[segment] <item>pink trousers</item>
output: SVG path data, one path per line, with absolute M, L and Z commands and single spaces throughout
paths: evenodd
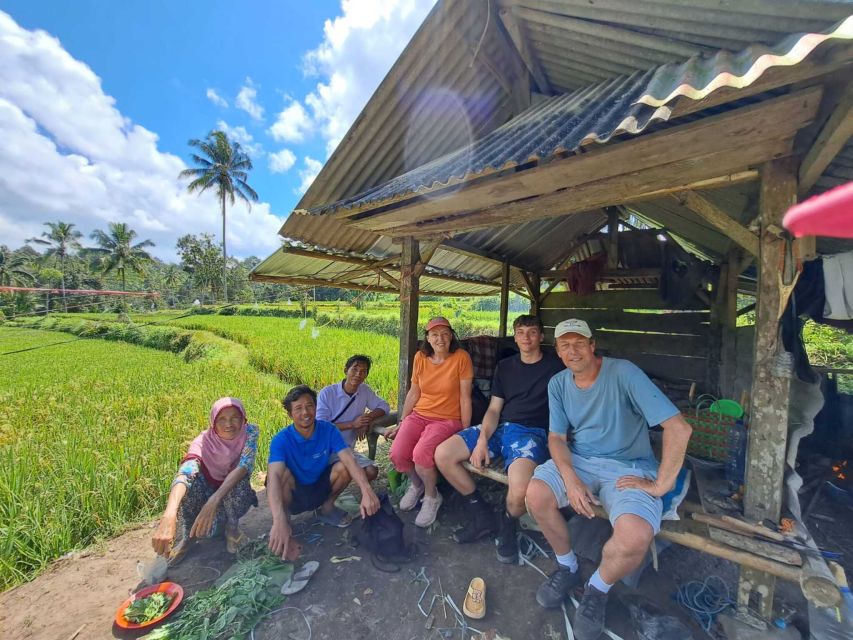
M 462 429 L 462 424 L 461 420 L 424 417 L 412 411 L 402 422 L 395 438 L 392 443 L 389 456 L 397 471 L 405 473 L 413 470 L 415 464 L 424 467 L 435 467 L 434 454 L 438 445 Z

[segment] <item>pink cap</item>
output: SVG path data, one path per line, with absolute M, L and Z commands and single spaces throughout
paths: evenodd
M 426 328 L 427 332 L 438 327 L 445 326 L 449 328 L 452 328 L 448 320 L 443 317 L 439 316 L 434 318 L 433 318 L 427 323 Z

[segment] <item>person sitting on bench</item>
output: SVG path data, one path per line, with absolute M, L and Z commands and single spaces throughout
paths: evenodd
M 554 353 L 540 350 L 544 336 L 542 322 L 533 315 L 521 315 L 513 321 L 514 338 L 520 354 L 499 360 L 493 376 L 490 402 L 481 425 L 468 428 L 444 441 L 436 451 L 435 459 L 441 473 L 469 503 L 468 522 L 453 535 L 457 542 L 468 543 L 492 535 L 499 529 L 496 552 L 499 562 L 514 564 L 518 559 L 517 520 L 526 511 L 524 497 L 535 468 L 547 459 L 548 406 L 547 399 L 548 383 L 552 376 L 564 369 L 564 365 Z M 466 459 L 479 468 L 490 465 L 491 459 L 502 457 L 509 484 L 505 507 L 498 523 L 492 510 L 480 494 L 471 476 L 461 465 Z
M 603 504 L 614 530 L 603 549 L 601 564 L 587 583 L 572 627 L 577 640 L 596 640 L 603 629 L 608 591 L 613 584 L 638 568 L 660 526 L 662 511 L 661 497 L 672 488 L 683 462 L 691 428 L 671 401 L 630 361 L 596 356 L 593 335 L 585 320 L 571 319 L 560 322 L 555 329 L 556 351 L 568 369 L 552 378 L 548 387 L 550 423 L 548 442 L 552 459 L 536 468 L 526 494 L 527 506 L 557 556 L 557 568 L 537 590 L 536 601 L 543 607 L 559 607 L 581 581 L 577 558 L 571 549 L 567 524 L 559 509 L 570 505 L 578 515 L 594 518 L 593 504 Z M 660 465 L 654 457 L 648 432 L 649 426 L 660 424 L 663 428 L 663 445 Z
M 333 423 L 339 430 L 344 440 L 352 451 L 355 459 L 371 482 L 377 477 L 378 471 L 374 461 L 354 450 L 355 440 L 364 438 L 375 420 L 388 414 L 390 410 L 388 403 L 377 395 L 365 381 L 370 371 L 372 362 L 369 356 L 357 354 L 347 359 L 344 369 L 345 378 L 341 382 L 324 387 L 318 394 L 317 403 L 316 419 Z M 333 454 L 329 464 L 334 464 L 338 459 L 337 454 Z

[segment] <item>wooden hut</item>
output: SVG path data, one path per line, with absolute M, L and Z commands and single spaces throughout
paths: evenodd
M 850 180 L 853 173 L 853 14 L 850 4 L 828 0 L 482 0 L 442 0 L 435 6 L 281 229 L 286 244 L 253 270 L 254 280 L 360 288 L 401 294 L 400 399 L 405 396 L 415 344 L 419 294 L 469 295 L 502 293 L 502 333 L 506 331 L 508 292 L 523 294 L 550 329 L 569 314 L 586 317 L 598 332 L 599 345 L 637 363 L 649 373 L 731 395 L 746 385 L 751 401 L 745 512 L 752 521 L 779 520 L 787 436 L 788 380 L 773 367 L 779 348 L 778 322 L 798 275 L 798 262 L 851 247 L 821 239 L 790 240 L 781 229 L 781 216 L 798 200 Z M 770 612 L 774 585 L 771 573 L 743 568 L 738 598 L 742 605 L 757 598 L 762 613 Z M 606 256 L 596 272 L 596 292 L 584 296 L 558 287 L 595 253 Z M 757 295 L 755 337 L 746 342 L 736 329 L 738 291 Z M 660 293 L 676 259 L 698 270 L 689 292 Z

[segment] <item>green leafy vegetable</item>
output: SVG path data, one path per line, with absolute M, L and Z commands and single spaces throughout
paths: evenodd
M 167 611 L 175 596 L 170 594 L 157 592 L 147 597 L 134 600 L 125 610 L 124 615 L 125 619 L 134 624 L 142 624 L 148 622 L 157 618 Z

